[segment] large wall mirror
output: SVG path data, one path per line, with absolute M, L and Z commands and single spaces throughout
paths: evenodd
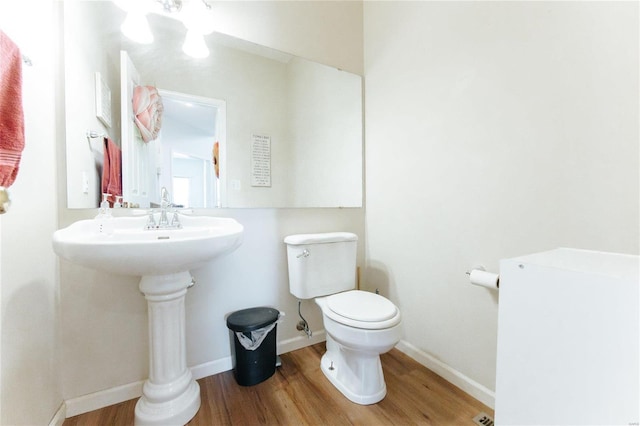
M 74 1 L 63 3 L 67 186 L 68 208 L 93 208 L 98 206 L 102 192 L 101 179 L 104 166 L 105 135 L 122 149 L 123 202 L 144 208 L 158 204 L 160 188 L 164 186 L 171 192 L 174 204 L 194 208 L 286 208 L 309 207 L 361 207 L 363 183 L 362 82 L 359 76 L 218 33 L 205 36 L 209 54 L 207 58 L 195 59 L 182 52 L 186 30 L 180 21 L 160 14 L 146 15 L 155 41 L 150 44 L 137 44 L 123 36 L 119 29 L 127 14 L 110 1 Z M 132 84 L 153 86 L 158 88 L 164 107 L 161 131 L 155 140 L 144 143 L 126 110 L 131 104 L 126 86 Z M 218 164 L 214 164 L 214 150 Z

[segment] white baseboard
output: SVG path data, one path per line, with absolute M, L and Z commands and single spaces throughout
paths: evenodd
M 293 351 L 308 346 L 325 341 L 326 339 L 326 334 L 324 329 L 312 332 L 312 337 L 308 338 L 303 335 L 282 341 L 277 343 L 277 353 L 281 354 Z
M 66 400 L 66 418 L 71 417 L 132 399 L 141 396 L 144 380 L 135 382 L 92 393 L 78 397 Z
M 67 400 L 63 404 L 66 408 L 61 412 L 62 420 L 66 417 L 71 417 L 139 397 L 142 395 L 142 388 L 145 381 L 138 381 L 85 395 Z M 219 359 L 194 366 L 190 368 L 194 379 L 196 380 L 230 370 L 232 369 L 232 356 Z M 310 339 L 305 336 L 301 336 L 282 341 L 277 343 L 277 353 L 279 354 L 288 352 L 308 346 L 325 340 L 325 333 L 323 329 L 319 331 L 314 331 Z M 57 412 L 50 426 L 61 426 L 63 423 L 53 423 L 59 414 Z
M 70 399 L 66 401 L 66 417 L 71 417 L 139 397 L 142 395 L 142 389 L 145 381 L 138 381 L 85 395 L 75 398 Z M 230 370 L 232 367 L 232 359 L 231 356 L 216 360 L 191 367 L 191 371 L 194 378 L 196 380 Z
M 49 426 L 62 426 L 66 417 L 66 406 L 65 402 L 62 402 L 60 406 L 49 423 Z
M 468 377 L 450 366 L 419 349 L 402 339 L 395 348 L 404 353 L 443 378 L 459 388 L 468 394 L 491 408 L 495 408 L 495 392 Z
M 227 357 L 205 363 L 195 366 L 190 368 L 193 376 L 195 380 L 196 380 L 230 370 L 233 368 L 233 361 L 231 356 Z
M 138 381 L 74 398 L 65 401 L 60 407 L 48 426 L 61 426 L 66 417 L 71 417 L 142 396 L 143 381 Z M 396 346 L 396 348 L 478 400 L 492 408 L 495 406 L 495 393 L 451 367 L 405 341 L 401 340 Z M 282 354 L 327 340 L 325 330 L 313 331 L 312 337 L 300 336 L 285 340 L 277 343 L 277 353 Z M 196 380 L 223 372 L 232 369 L 232 356 L 223 358 L 191 367 L 192 374 Z

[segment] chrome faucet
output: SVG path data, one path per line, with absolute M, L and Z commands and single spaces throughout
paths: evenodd
M 168 214 L 173 206 L 171 202 L 169 193 L 166 187 L 162 187 L 160 193 L 161 197 L 160 208 L 160 216 L 158 222 L 156 223 L 153 209 L 149 213 L 149 217 L 145 229 L 151 230 L 152 229 L 178 229 L 182 227 L 180 223 L 177 210 L 172 211 L 173 215 L 170 221 Z
M 167 213 L 167 209 L 171 207 L 170 197 L 168 191 L 166 187 L 162 187 L 160 192 L 161 200 L 160 206 L 161 206 L 160 214 L 160 218 L 158 224 L 158 228 L 167 228 L 169 224 Z

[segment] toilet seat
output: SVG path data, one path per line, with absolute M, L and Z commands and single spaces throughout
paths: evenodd
M 323 310 L 326 316 L 341 324 L 357 328 L 366 329 L 383 329 L 391 327 L 399 323 L 400 319 L 399 311 L 393 303 L 384 297 L 374 293 L 357 290 L 353 290 L 336 294 L 326 297 L 326 309 Z

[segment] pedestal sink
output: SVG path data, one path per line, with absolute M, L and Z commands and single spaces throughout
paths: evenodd
M 189 270 L 202 266 L 219 255 L 233 251 L 241 244 L 243 227 L 234 219 L 199 216 L 188 216 L 180 214 L 179 219 L 182 227 L 178 229 L 145 229 L 147 217 L 128 217 L 110 218 L 100 222 L 96 220 L 81 220 L 53 234 L 53 249 L 59 256 L 80 265 L 115 274 L 141 276 L 139 287 L 147 300 L 148 306 L 150 350 L 149 378 L 143 386 L 143 394 L 136 404 L 135 415 L 136 425 L 166 425 L 185 424 L 195 415 L 200 406 L 200 389 L 186 365 L 185 317 L 185 297 L 187 290 L 193 283 Z

